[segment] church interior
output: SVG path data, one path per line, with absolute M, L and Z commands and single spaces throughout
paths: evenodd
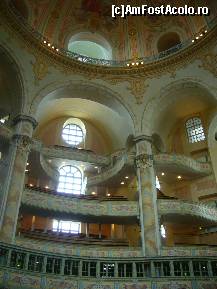
M 0 5 L 0 289 L 213 289 L 217 289 L 217 1 L 207 0 L 189 0 L 184 3 L 195 7 L 201 5 L 209 7 L 211 13 L 207 16 L 131 16 L 115 19 L 111 18 L 111 5 L 130 4 L 124 0 L 1 0 Z M 172 1 L 146 0 L 148 5 L 159 6 Z M 143 5 L 143 0 L 132 1 L 132 5 Z M 173 5 L 180 6 L 180 0 L 173 0 Z

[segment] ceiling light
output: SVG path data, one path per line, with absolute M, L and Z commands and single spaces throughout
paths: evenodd
M 141 64 L 143 65 L 144 63 L 142 60 Z
M 29 184 L 30 187 L 33 187 L 33 184 Z
M 129 62 L 127 65 L 128 66 L 130 66 Z
M 206 30 L 203 32 L 207 33 L 209 31 Z
M 47 43 L 45 39 L 44 42 L 45 45 Z
M 49 48 L 51 45 L 49 42 L 48 44 Z
M 197 41 L 199 38 L 200 37 L 196 37 Z
M 106 196 L 110 197 L 112 195 L 109 193 L 107 193 Z
M 163 176 L 166 174 L 163 172 L 160 174 Z
M 28 168 L 27 170 L 26 168 L 25 172 L 29 172 Z
M 45 186 L 45 189 L 49 189 L 49 186 Z
M 133 66 L 136 64 L 133 62 L 132 65 Z
M 29 163 L 28 161 L 26 165 L 27 165 L 28 167 Z
M 125 176 L 125 179 L 129 179 L 129 177 L 127 176 Z
M 93 168 L 98 169 L 98 167 L 96 166 Z
M 182 179 L 182 177 L 180 175 L 176 178 L 181 179 Z
M 123 180 L 121 183 L 121 185 L 124 185 L 125 184 Z
M 53 161 L 49 159 L 48 162 L 51 163 Z
M 58 47 L 57 49 L 56 47 L 56 51 L 59 51 Z
M 201 37 L 204 35 L 201 33 L 200 36 Z
M 0 122 L 4 124 L 6 120 L 4 119 L 0 119 Z
M 193 39 L 192 42 L 193 43 L 196 41 Z
M 139 64 L 137 61 L 136 65 L 138 66 Z
M 95 195 L 96 195 L 96 192 L 93 192 L 90 194 Z

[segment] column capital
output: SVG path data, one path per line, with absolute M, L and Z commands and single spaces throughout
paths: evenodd
M 34 130 L 37 127 L 38 123 L 32 116 L 21 114 L 17 115 L 13 120 L 13 125 L 19 124 L 18 123 L 23 121 L 24 122 L 28 122 L 32 124 Z
M 135 159 L 134 158 L 136 168 L 145 168 L 152 167 L 153 165 L 153 155 L 147 154 L 140 154 L 136 156 Z

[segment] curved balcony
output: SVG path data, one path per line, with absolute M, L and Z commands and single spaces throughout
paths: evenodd
M 217 209 L 206 205 L 203 203 L 197 203 L 188 201 L 176 200 L 166 200 L 160 199 L 162 200 L 158 200 L 158 209 L 159 215 L 164 216 L 168 215 L 172 216 L 176 215 L 187 216 L 192 216 L 196 217 L 201 218 L 209 222 L 217 222 Z
M 143 257 L 126 259 L 110 257 L 108 258 L 81 258 L 60 254 L 51 254 L 46 252 L 23 248 L 18 246 L 1 243 L 0 248 L 1 255 L 0 272 L 3 276 L 0 285 L 6 288 L 11 285 L 16 287 L 29 288 L 87 288 L 114 288 L 114 286 L 126 286 L 140 288 L 144 288 L 144 280 L 150 287 L 153 281 L 158 287 L 165 286 L 170 289 L 175 288 L 191 288 L 191 284 L 195 284 L 195 281 L 206 281 L 211 287 L 206 288 L 215 288 L 217 273 L 217 257 L 190 257 L 175 257 L 171 256 L 150 258 Z M 188 287 L 183 286 L 187 283 Z M 183 287 L 177 287 L 178 284 Z
M 188 57 L 191 53 L 193 57 L 195 53 L 195 49 L 200 49 L 206 41 L 212 39 L 212 32 L 216 30 L 217 17 L 208 23 L 206 27 L 205 26 L 203 31 L 210 30 L 206 37 L 200 39 L 192 44 L 192 39 L 186 40 L 186 41 L 156 55 L 144 57 L 135 60 L 131 60 L 117 61 L 113 60 L 97 59 L 70 52 L 64 49 L 59 47 L 54 43 L 47 45 L 50 42 L 42 36 L 39 32 L 34 30 L 29 24 L 19 13 L 13 5 L 11 1 L 9 7 L 4 1 L 0 1 L 1 7 L 0 12 L 1 10 L 6 21 L 9 21 L 12 26 L 16 28 L 19 33 L 26 39 L 30 39 L 28 41 L 34 45 L 40 45 L 42 49 L 48 53 L 53 55 L 57 59 L 62 60 L 65 64 L 68 60 L 72 65 L 72 60 L 79 69 L 81 64 L 86 65 L 90 69 L 90 65 L 94 67 L 99 69 L 100 65 L 105 73 L 106 69 L 108 73 L 112 69 L 116 72 L 121 69 L 125 68 L 130 75 L 130 73 L 134 74 L 136 70 L 141 70 L 149 68 L 150 70 L 150 65 L 153 64 L 155 69 L 158 61 L 162 69 L 162 60 L 166 60 L 172 58 L 169 56 L 177 56 L 177 60 L 181 61 L 179 55 L 183 53 L 183 58 L 185 57 L 187 51 Z M 134 62 L 135 62 L 135 66 L 132 66 L 129 70 L 128 64 Z M 50 48 L 54 46 L 54 49 Z M 140 65 L 136 65 L 137 62 Z
M 100 215 L 100 221 L 106 220 L 107 221 L 115 219 L 116 221 L 125 219 L 124 223 L 135 223 L 139 214 L 138 209 L 139 211 L 137 202 L 131 201 L 127 201 L 123 198 L 119 197 L 119 200 L 117 201 L 108 198 L 103 200 L 96 197 L 86 196 L 74 197 L 70 195 L 66 194 L 55 193 L 49 190 L 41 191 L 37 190 L 33 188 L 25 187 L 22 198 L 22 208 L 32 211 L 36 210 L 51 211 L 56 214 L 61 213 L 71 217 L 75 217 L 86 220 L 97 220 L 98 223 L 98 218 Z
M 54 145 L 56 146 L 50 146 L 48 147 L 42 146 L 40 151 L 42 155 L 47 157 L 48 158 L 59 158 L 63 159 L 72 160 L 83 162 L 91 163 L 96 165 L 103 166 L 109 165 L 110 161 L 110 158 L 105 156 L 100 156 L 89 150 L 73 148 L 71 147 L 60 146 Z
M 162 168 L 166 169 L 165 168 L 169 169 L 173 171 L 180 171 L 191 175 L 200 176 L 205 176 L 211 174 L 212 171 L 211 166 L 209 163 L 202 163 L 197 161 L 192 158 L 184 156 L 185 155 L 171 154 L 156 154 L 158 155 L 154 155 L 154 164 L 155 164 L 157 168 L 161 169 Z

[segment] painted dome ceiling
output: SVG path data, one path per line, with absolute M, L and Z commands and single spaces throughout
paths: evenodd
M 163 16 L 127 17 L 127 19 L 118 18 L 114 20 L 111 16 L 111 5 L 129 4 L 127 0 L 39 0 L 35 1 L 29 0 L 11 0 L 16 8 L 27 19 L 31 26 L 42 34 L 51 42 L 61 47 L 68 48 L 69 40 L 76 34 L 89 32 L 95 35 L 100 35 L 109 43 L 112 48 L 114 59 L 124 59 L 135 58 L 157 54 L 156 42 L 159 37 L 165 33 L 172 32 L 178 33 L 181 42 L 191 38 L 205 27 L 208 21 L 217 15 L 217 1 L 205 0 L 186 0 L 184 4 L 188 4 L 192 6 L 209 6 L 211 10 L 211 15 L 205 18 L 204 16 Z M 165 4 L 170 4 L 174 6 L 179 6 L 182 1 L 178 0 L 147 0 L 146 4 L 153 6 Z M 139 0 L 135 1 L 131 0 L 130 4 L 136 6 L 144 5 L 144 0 Z

